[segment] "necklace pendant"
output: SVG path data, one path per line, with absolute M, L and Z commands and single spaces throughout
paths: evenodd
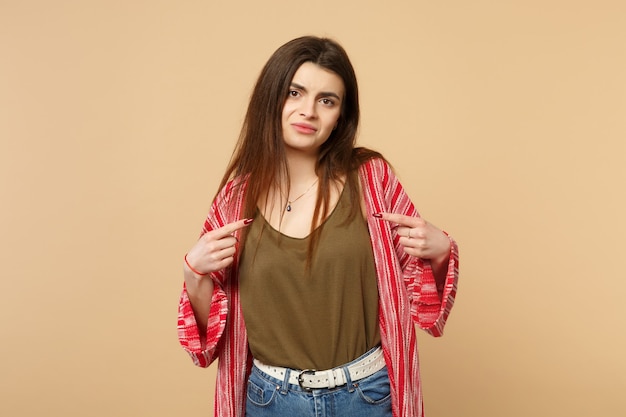
M 303 193 L 301 194 L 293 200 L 287 200 L 288 202 L 287 206 L 286 207 L 286 211 L 289 212 L 291 211 L 291 204 L 297 201 L 304 196 L 317 184 L 318 180 L 317 178 L 314 183 Z M 287 195 L 287 199 L 289 197 L 289 195 Z

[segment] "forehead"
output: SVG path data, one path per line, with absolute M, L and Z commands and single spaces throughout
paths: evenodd
M 342 97 L 345 89 L 343 81 L 340 76 L 334 72 L 311 62 L 306 62 L 300 66 L 293 76 L 292 83 L 303 87 L 312 92 L 332 92 Z

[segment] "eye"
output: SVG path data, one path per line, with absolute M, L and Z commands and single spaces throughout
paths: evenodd
M 300 95 L 299 91 L 295 90 L 289 90 L 288 95 L 290 97 L 298 97 Z
M 324 105 L 330 107 L 335 105 L 335 104 L 334 100 L 327 98 L 323 98 L 319 101 Z

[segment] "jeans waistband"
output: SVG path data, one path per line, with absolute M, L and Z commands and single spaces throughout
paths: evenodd
M 382 349 L 380 346 L 371 350 L 356 360 L 344 366 L 326 370 L 298 370 L 268 365 L 262 363 L 254 358 L 254 365 L 262 372 L 277 379 L 282 380 L 289 374 L 288 384 L 299 385 L 302 389 L 307 390 L 325 388 L 332 388 L 344 385 L 349 381 L 357 381 L 372 375 L 385 367 L 385 362 Z

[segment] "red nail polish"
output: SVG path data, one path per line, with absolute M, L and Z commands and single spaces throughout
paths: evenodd
M 244 220 L 244 224 L 247 225 L 253 222 L 254 219 L 253 218 L 249 218 Z
M 373 217 L 378 218 L 382 218 L 382 214 L 380 213 L 375 213 L 374 212 Z

